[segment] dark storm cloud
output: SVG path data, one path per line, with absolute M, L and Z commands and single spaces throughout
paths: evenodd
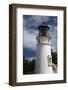
M 57 17 L 55 16 L 42 16 L 28 15 L 24 15 L 23 18 L 23 22 L 24 36 L 24 48 L 27 48 L 26 50 L 26 57 L 27 55 L 27 49 L 29 50 L 29 52 L 28 56 L 31 56 L 30 52 L 31 53 L 31 49 L 32 51 L 32 53 L 34 52 L 36 52 L 36 46 L 37 40 L 36 42 L 36 37 L 38 33 L 38 28 L 36 28 L 44 22 L 46 23 L 46 26 L 47 24 L 50 28 L 50 35 L 52 44 L 51 44 L 53 51 L 57 51 Z M 34 55 L 32 54 L 32 56 Z

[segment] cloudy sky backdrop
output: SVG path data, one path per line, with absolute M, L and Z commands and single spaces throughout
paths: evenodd
M 23 15 L 23 26 L 24 38 L 23 42 L 24 46 L 23 44 L 23 50 L 24 56 L 25 58 L 36 57 L 36 43 L 37 45 L 36 37 L 38 34 L 38 28 L 36 28 L 44 22 L 50 27 L 49 31 L 51 39 L 51 46 L 54 52 L 57 52 L 57 17 L 55 16 L 44 16 L 30 15 Z

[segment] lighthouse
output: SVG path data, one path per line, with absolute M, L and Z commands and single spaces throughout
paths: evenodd
M 38 74 L 49 74 L 53 73 L 52 66 L 52 62 L 51 49 L 51 37 L 49 35 L 49 27 L 44 23 L 43 23 L 39 26 L 38 27 L 39 33 L 37 37 L 36 36 L 37 44 L 37 58 L 35 66 L 35 73 Z

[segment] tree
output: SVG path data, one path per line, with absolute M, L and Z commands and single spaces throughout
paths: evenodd
M 23 74 L 27 74 L 28 68 L 29 67 L 28 64 L 28 60 L 25 60 L 23 57 Z
M 35 59 L 34 59 L 31 61 L 27 59 L 27 61 L 23 56 L 23 74 L 34 74 L 35 70 Z
M 53 50 L 51 50 L 52 58 L 52 62 L 55 64 L 57 64 L 57 52 L 53 52 Z

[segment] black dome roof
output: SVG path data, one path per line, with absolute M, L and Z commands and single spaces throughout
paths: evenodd
M 38 29 L 49 29 L 49 25 L 48 27 L 44 21 L 39 27 L 38 25 Z

